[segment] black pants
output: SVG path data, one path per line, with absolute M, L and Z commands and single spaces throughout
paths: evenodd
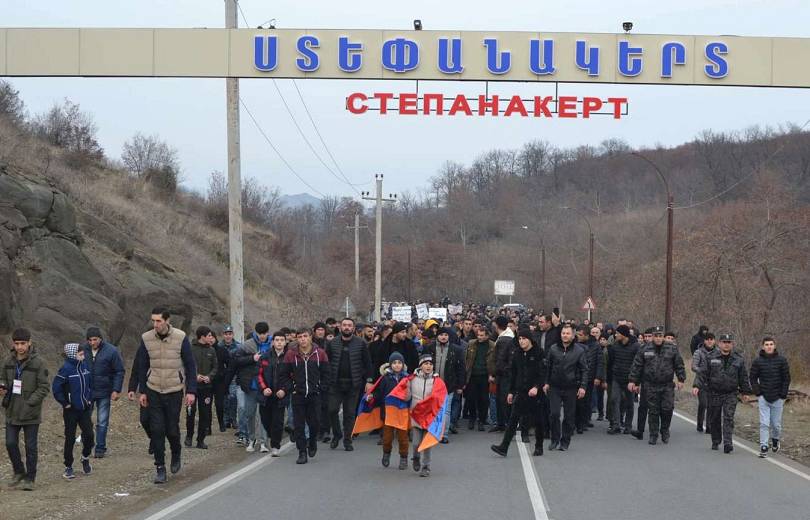
M 591 420 L 592 408 L 592 399 L 593 383 L 591 382 L 586 389 L 586 394 L 584 398 L 576 401 L 576 429 L 584 429 Z
M 507 397 L 511 383 L 510 377 L 505 376 L 498 376 L 496 393 L 497 405 L 496 413 L 497 421 L 497 425 L 505 428 L 507 422 L 510 416 L 511 410 L 511 406 L 507 404 Z
M 319 400 L 320 402 L 318 411 L 319 415 L 319 421 L 321 432 L 325 435 L 331 435 L 329 431 L 333 428 L 330 421 L 329 408 L 329 399 L 325 396 Z M 331 433 L 335 435 L 340 435 L 340 428 Z
M 578 388 L 560 388 L 552 386 L 549 391 L 549 401 L 551 412 L 551 440 L 559 442 L 564 445 L 569 445 L 575 422 L 575 414 Z M 562 421 L 562 431 L 561 428 L 561 408 L 564 414 Z
M 225 400 L 229 390 L 228 385 L 223 382 L 215 382 L 214 385 L 213 397 L 216 413 L 218 425 L 220 429 L 224 428 L 225 422 Z
M 278 399 L 271 397 L 266 399 L 265 403 L 261 404 L 259 408 L 260 419 L 265 430 L 269 436 L 271 448 L 280 448 L 283 433 L 284 417 L 286 406 L 280 405 Z
M 340 436 L 341 428 L 339 414 L 341 407 L 343 411 L 343 423 L 342 427 L 344 443 L 351 443 L 351 437 L 356 417 L 357 404 L 361 388 L 353 387 L 342 387 L 336 384 L 335 387 L 330 389 L 328 398 L 329 408 L 329 417 L 333 435 Z
M 194 435 L 195 429 L 195 418 L 197 409 L 199 409 L 199 422 L 197 432 L 197 441 L 202 442 L 206 436 L 211 427 L 212 421 L 212 389 L 198 388 L 195 402 L 192 406 L 187 408 L 186 415 L 186 436 L 191 439 Z
M 299 451 L 304 451 L 307 447 L 307 442 L 314 447 L 317 443 L 315 432 L 319 431 L 319 413 L 321 400 L 319 394 L 310 394 L 308 397 L 300 394 L 293 394 L 292 399 L 294 429 L 294 433 L 296 441 L 296 446 Z M 308 442 L 305 436 L 305 426 L 309 426 L 310 436 Z
M 77 427 L 81 429 L 82 449 L 82 457 L 87 458 L 91 453 L 94 446 L 94 436 L 92 420 L 92 409 L 88 409 L 81 411 L 71 409 L 63 409 L 64 431 L 65 438 L 64 445 L 64 463 L 65 467 L 72 467 L 74 460 L 73 452 Z
M 639 395 L 639 404 L 637 412 L 637 430 L 640 432 L 644 432 L 649 408 L 649 390 L 648 388 L 649 384 L 642 384 Z
M 179 423 L 183 399 L 183 391 L 164 394 L 163 395 L 148 388 L 147 393 L 151 436 L 155 462 L 155 466 L 165 466 L 165 444 L 167 439 L 173 456 L 179 458 L 181 453 L 181 445 Z
M 5 441 L 6 447 L 15 475 L 25 475 L 25 478 L 33 482 L 35 479 L 37 470 L 38 448 L 38 434 L 39 424 L 19 426 L 20 425 L 13 425 L 7 422 Z M 23 432 L 26 453 L 24 466 L 23 464 L 19 447 L 19 436 L 21 429 Z
M 505 437 L 510 439 L 514 436 L 519 423 L 522 430 L 526 432 L 533 426 L 535 426 L 536 444 L 542 444 L 546 427 L 545 422 L 545 417 L 541 403 L 546 400 L 541 391 L 536 398 L 531 398 L 527 394 L 515 396 L 506 428 L 506 433 Z
M 707 392 L 701 391 L 698 395 L 697 426 L 702 429 L 705 423 L 707 430 L 709 427 L 707 414 L 708 406 L 708 397 Z
M 488 379 L 487 375 L 476 375 L 471 377 L 467 386 L 467 390 L 470 414 L 469 419 L 473 421 L 477 419 L 482 424 L 487 423 L 489 407 Z

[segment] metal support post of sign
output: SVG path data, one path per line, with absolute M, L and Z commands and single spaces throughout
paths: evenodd
M 244 307 L 243 262 L 240 149 L 239 100 L 239 80 L 235 78 L 226 78 L 227 135 L 228 171 L 228 205 L 229 227 L 229 264 L 230 286 L 230 321 L 234 329 L 234 336 L 239 341 L 244 341 Z M 226 28 L 238 28 L 237 7 L 236 0 L 226 0 Z

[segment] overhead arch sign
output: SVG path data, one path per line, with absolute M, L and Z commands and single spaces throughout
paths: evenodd
M 810 87 L 810 39 L 722 36 L 506 32 L 291 29 L 276 30 L 248 29 L 0 28 L 0 76 L 166 77 L 200 77 L 455 80 L 747 86 L 768 87 Z

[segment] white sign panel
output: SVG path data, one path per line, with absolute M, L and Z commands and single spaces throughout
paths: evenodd
M 448 309 L 449 314 L 454 315 L 459 314 L 463 312 L 463 305 L 459 304 L 450 304 L 447 309 Z
M 409 322 L 412 318 L 412 308 L 409 306 L 396 306 L 392 308 L 392 319 L 393 319 L 399 322 Z
M 430 319 L 440 319 L 447 322 L 447 309 L 443 307 L 439 308 L 430 308 L 428 315 Z
M 495 280 L 494 285 L 494 295 L 499 296 L 513 296 L 515 288 L 515 282 L 512 280 Z
M 423 303 L 422 304 L 418 304 L 416 307 L 417 315 L 419 319 L 427 319 L 429 318 L 429 314 L 428 305 Z

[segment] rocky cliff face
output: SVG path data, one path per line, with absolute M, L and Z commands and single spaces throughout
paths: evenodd
M 126 223 L 109 223 L 95 216 L 91 207 L 78 208 L 47 179 L 0 163 L 0 339 L 16 327 L 24 326 L 32 330 L 35 344 L 48 358 L 61 351 L 63 343 L 81 340 L 88 325 L 100 326 L 107 339 L 129 351 L 138 344 L 140 334 L 149 328 L 149 311 L 156 305 L 167 305 L 173 313 L 173 323 L 188 332 L 193 323 L 222 323 L 225 304 L 208 288 L 202 287 L 136 247 L 126 230 Z

